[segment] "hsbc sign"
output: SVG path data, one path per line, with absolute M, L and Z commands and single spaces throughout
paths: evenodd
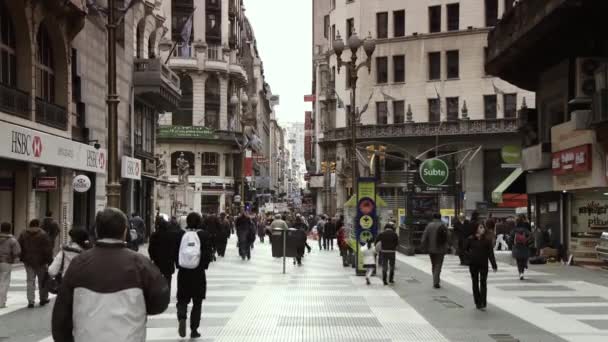
M 141 160 L 124 156 L 123 155 L 121 163 L 121 177 L 125 178 L 137 180 L 141 180 Z
M 47 165 L 57 166 L 71 169 L 102 173 L 106 173 L 106 159 L 107 153 L 104 148 L 97 150 L 92 146 L 80 143 L 64 138 L 19 126 L 3 122 L 0 126 L 0 157 L 19 160 Z

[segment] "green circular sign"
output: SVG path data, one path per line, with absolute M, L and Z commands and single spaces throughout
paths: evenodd
M 449 167 L 443 160 L 435 158 L 424 160 L 420 166 L 419 172 L 422 181 L 426 184 L 432 186 L 437 186 L 442 185 L 448 180 L 449 174 Z
M 505 145 L 501 150 L 501 156 L 504 163 L 511 164 L 519 164 L 521 161 L 521 154 L 522 152 L 520 147 L 515 145 Z
M 374 221 L 372 217 L 368 215 L 365 215 L 360 218 L 360 226 L 364 229 L 370 229 L 373 225 Z

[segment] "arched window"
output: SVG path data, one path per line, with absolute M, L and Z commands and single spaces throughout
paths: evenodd
M 53 50 L 48 32 L 45 26 L 41 24 L 37 34 L 36 69 L 36 93 L 37 97 L 49 103 L 55 103 L 55 65 L 54 61 Z
M 2 2 L 0 2 L 0 83 L 1 83 L 10 87 L 16 87 L 16 74 L 17 70 L 16 63 L 16 46 L 15 33 L 10 14 Z
M 188 161 L 189 165 L 189 176 L 193 176 L 195 172 L 195 159 L 194 154 L 193 152 L 185 151 L 176 151 L 171 154 L 171 175 L 177 175 L 179 174 L 178 169 L 176 164 L 178 159 L 181 155 L 182 154 L 184 155 L 184 159 Z
M 218 78 L 214 75 L 210 75 L 207 79 L 205 85 L 205 126 L 211 128 L 215 129 L 219 129 L 220 96 L 220 83 Z
M 172 125 L 176 126 L 193 126 L 193 85 L 192 80 L 189 75 L 183 74 L 180 78 L 182 94 L 182 98 L 180 102 L 178 110 L 173 113 Z
M 201 176 L 219 176 L 219 154 L 211 152 L 206 152 L 201 154 Z

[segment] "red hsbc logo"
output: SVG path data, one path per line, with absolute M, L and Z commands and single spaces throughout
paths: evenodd
M 98 164 L 101 169 L 105 168 L 106 161 L 105 156 L 106 155 L 102 152 L 100 152 L 98 157 L 99 161 Z
M 43 150 L 43 146 L 41 138 L 38 136 L 34 136 L 32 146 L 33 153 L 36 158 L 39 158 L 41 155 Z

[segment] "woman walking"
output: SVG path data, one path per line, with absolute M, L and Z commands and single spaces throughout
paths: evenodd
M 513 241 L 512 256 L 516 259 L 519 275 L 520 280 L 524 280 L 524 273 L 528 266 L 528 260 L 530 256 L 530 252 L 529 243 L 531 235 L 529 225 L 526 220 L 524 216 L 519 216 L 516 223 L 516 227 L 511 233 L 511 241 Z
M 493 250 L 493 245 L 486 235 L 486 230 L 483 224 L 478 224 L 477 230 L 474 235 L 470 236 L 465 243 L 465 252 L 470 262 L 469 267 L 471 275 L 474 299 L 477 309 L 484 311 L 487 305 L 487 288 L 488 266 L 488 262 L 491 263 L 493 271 L 497 272 L 497 266 Z

